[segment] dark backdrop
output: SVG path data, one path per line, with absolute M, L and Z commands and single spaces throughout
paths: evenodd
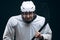
M 36 6 L 36 14 L 43 16 L 46 18 L 47 18 L 47 19 L 49 23 L 53 33 L 52 36 L 52 40 L 60 40 L 58 39 L 59 37 L 58 38 L 59 33 L 58 35 L 59 32 L 58 31 L 59 29 L 57 25 L 56 24 L 56 2 L 52 0 L 32 0 Z M 0 0 L 0 40 L 2 40 L 3 33 L 7 22 L 10 17 L 12 16 L 19 15 L 21 13 L 20 10 L 21 2 L 22 4 L 23 0 Z

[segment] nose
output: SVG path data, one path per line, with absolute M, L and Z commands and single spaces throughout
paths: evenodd
M 27 18 L 29 18 L 29 15 L 27 15 Z

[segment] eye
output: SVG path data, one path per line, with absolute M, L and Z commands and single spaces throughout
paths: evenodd
M 31 13 L 33 12 L 28 12 Z

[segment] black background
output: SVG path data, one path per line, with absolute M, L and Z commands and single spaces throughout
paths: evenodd
M 57 21 L 56 23 L 57 18 L 56 20 L 57 16 L 56 15 L 57 8 L 56 10 L 56 5 L 57 5 L 55 0 L 32 0 L 36 6 L 36 14 L 43 16 L 46 18 L 47 18 L 53 33 L 52 36 L 52 40 L 59 40 L 59 27 Z M 22 4 L 23 0 L 0 0 L 0 40 L 2 40 L 3 34 L 6 24 L 8 20 L 11 16 L 20 15 L 21 11 L 20 10 L 21 2 Z M 58 13 L 58 12 L 57 11 L 57 13 Z

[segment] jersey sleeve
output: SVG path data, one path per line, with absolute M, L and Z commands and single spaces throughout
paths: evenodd
M 13 18 L 10 18 L 7 23 L 3 36 L 3 40 L 14 40 L 14 34 L 15 30 L 14 30 L 12 22 L 14 21 Z
M 41 31 L 43 33 L 41 34 L 45 40 L 51 40 L 52 38 L 52 31 L 48 23 L 44 26 L 46 27 Z

